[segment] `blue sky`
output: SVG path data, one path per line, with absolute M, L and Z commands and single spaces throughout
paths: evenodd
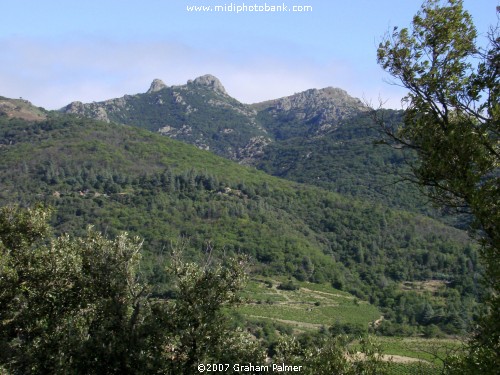
M 22 97 L 48 109 L 59 108 L 76 99 L 87 103 L 146 91 L 154 78 L 160 78 L 168 85 L 178 85 L 207 73 L 217 76 L 231 95 L 247 104 L 289 95 L 311 88 L 338 87 L 345 89 L 351 95 L 377 103 L 380 96 L 388 107 L 398 108 L 404 90 L 386 82 L 389 78 L 376 63 L 376 46 L 385 32 L 394 26 L 407 27 L 422 4 L 421 0 L 194 0 L 58 0 L 0 0 L 0 95 L 14 98 Z M 187 6 L 225 6 L 229 9 L 237 6 L 264 5 L 311 6 L 311 12 L 188 12 Z M 465 7 L 471 14 L 480 33 L 484 35 L 490 25 L 497 22 L 495 10 L 500 0 L 464 0 Z

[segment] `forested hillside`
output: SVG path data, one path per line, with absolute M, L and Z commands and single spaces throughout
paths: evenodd
M 395 208 L 440 217 L 417 189 L 409 183 L 399 183 L 409 173 L 404 158 L 412 158 L 411 154 L 404 155 L 401 150 L 377 146 L 376 142 L 382 137 L 369 113 L 368 108 L 359 100 L 336 88 L 313 89 L 286 97 L 252 105 L 243 104 L 228 95 L 218 78 L 206 75 L 180 86 L 167 86 L 159 80 L 154 80 L 148 92 L 95 103 L 72 102 L 61 111 L 108 122 L 114 122 L 146 129 L 196 146 L 245 165 L 252 165 L 272 175 L 313 185 L 349 196 L 365 199 Z M 401 111 L 387 111 L 386 120 L 396 123 L 401 121 L 402 115 Z
M 405 154 L 400 150 L 382 146 L 377 142 L 383 137 L 367 112 L 361 112 L 343 121 L 338 127 L 319 136 L 304 129 L 303 122 L 292 118 L 275 117 L 264 111 L 258 115 L 261 121 L 271 127 L 279 128 L 280 133 L 291 135 L 267 146 L 263 155 L 256 162 L 257 167 L 273 175 L 296 181 L 315 185 L 347 196 L 358 197 L 393 207 L 418 212 L 436 215 L 432 207 L 413 184 L 403 181 L 408 177 L 409 169 L 406 163 L 413 158 L 411 154 Z M 389 110 L 387 114 L 388 120 L 396 123 L 401 120 L 401 112 Z M 290 129 L 302 127 L 302 133 L 294 134 Z M 317 121 L 316 127 L 320 126 L 321 121 Z
M 40 202 L 55 207 L 52 224 L 58 232 L 82 235 L 89 223 L 109 237 L 127 231 L 144 239 L 144 266 L 161 294 L 166 281 L 156 259 L 168 253 L 170 244 L 182 238 L 188 241 L 188 254 L 195 258 L 211 247 L 218 256 L 244 252 L 253 259 L 253 272 L 264 275 L 288 275 L 300 280 L 331 283 L 336 287 L 383 307 L 396 326 L 438 325 L 446 332 L 458 334 L 472 318 L 478 293 L 476 281 L 479 272 L 475 247 L 468 239 L 466 233 L 424 216 L 390 208 L 377 203 L 349 198 L 325 190 L 272 177 L 251 167 L 244 167 L 206 152 L 145 130 L 66 115 L 51 113 L 47 120 L 34 122 L 0 116 L 1 161 L 0 168 L 1 204 L 17 203 L 31 205 Z M 442 286 L 433 296 L 403 290 L 402 282 L 441 280 Z

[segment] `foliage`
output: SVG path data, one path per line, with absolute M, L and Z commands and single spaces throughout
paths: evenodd
M 1 163 L 0 168 L 0 202 L 28 205 L 41 201 L 55 208 L 51 221 L 57 234 L 68 233 L 74 236 L 85 236 L 85 227 L 89 224 L 110 236 L 117 236 L 123 230 L 144 239 L 141 267 L 153 287 L 153 294 L 161 297 L 165 292 L 166 276 L 161 264 L 172 238 L 190 238 L 186 256 L 192 260 L 202 259 L 208 241 L 213 244 L 217 255 L 244 253 L 252 258 L 252 272 L 267 275 L 282 275 L 318 283 L 327 282 L 374 304 L 384 306 L 384 314 L 397 307 L 391 300 L 407 306 L 396 315 L 414 325 L 435 323 L 444 331 L 457 310 L 465 310 L 458 317 L 463 327 L 473 321 L 480 290 L 476 281 L 480 272 L 475 244 L 469 243 L 465 233 L 434 220 L 415 214 L 391 209 L 379 204 L 347 198 L 321 189 L 275 178 L 252 168 L 244 167 L 195 148 L 143 130 L 52 113 L 46 121 L 34 123 L 0 116 Z M 400 282 L 430 279 L 444 280 L 449 288 L 458 292 L 449 308 L 436 296 L 417 296 L 404 302 L 395 286 Z M 430 303 L 435 311 L 445 310 L 438 322 L 435 316 L 431 323 L 411 318 L 420 308 L 409 309 L 408 303 L 419 305 Z
M 154 316 L 153 327 L 148 328 L 155 333 L 154 339 L 150 344 L 154 348 L 162 347 L 172 360 L 162 371 L 177 373 L 196 373 L 198 363 L 214 363 L 224 361 L 233 362 L 240 361 L 245 358 L 251 361 L 264 362 L 264 353 L 257 343 L 251 341 L 247 335 L 240 331 L 228 331 L 229 323 L 227 315 L 223 313 L 222 308 L 236 304 L 239 300 L 237 293 L 241 288 L 246 279 L 245 272 L 242 259 L 229 259 L 225 265 L 220 264 L 214 265 L 209 262 L 202 266 L 192 263 L 181 262 L 175 254 L 170 270 L 176 281 L 176 298 L 169 304 L 160 302 L 153 305 Z
M 301 287 L 295 284 L 294 284 L 292 280 L 289 280 L 289 281 L 282 283 L 280 283 L 277 287 L 278 289 L 283 290 L 293 291 L 301 289 L 299 288 Z
M 498 82 L 493 62 L 497 57 L 488 55 L 474 71 L 471 60 L 478 54 L 474 41 L 476 33 L 469 14 L 463 11 L 461 1 L 450 1 L 448 7 L 436 7 L 437 1 L 428 1 L 414 19 L 412 33 L 405 29 L 393 32 L 391 39 L 380 45 L 378 52 L 379 63 L 411 91 L 406 98 L 408 105 L 404 118 L 404 124 L 397 134 L 391 133 L 397 140 L 417 151 L 420 163 L 414 166 L 414 172 L 420 184 L 429 188 L 427 192 L 438 204 L 460 208 L 468 208 L 477 220 L 490 246 L 498 245 L 498 233 L 499 213 L 495 204 L 499 197 L 498 101 L 494 87 Z
M 428 203 L 426 198 L 411 184 L 396 183 L 409 172 L 405 162 L 406 156 L 398 149 L 375 147 L 374 142 L 378 140 L 379 136 L 372 119 L 366 112 L 362 112 L 345 120 L 333 130 L 321 136 L 313 134 L 302 134 L 293 137 L 286 127 L 291 126 L 287 118 L 261 116 L 261 121 L 268 127 L 274 125 L 287 135 L 286 139 L 276 141 L 268 145 L 256 163 L 257 167 L 267 173 L 294 181 L 315 185 L 344 195 L 380 203 L 387 206 L 439 217 Z M 402 118 L 402 111 L 386 110 L 385 115 L 386 121 L 397 122 Z M 295 127 L 308 128 L 305 124 L 298 123 Z
M 0 364 L 11 373 L 71 373 L 106 374 L 175 373 L 193 373 L 193 364 L 218 359 L 235 360 L 241 358 L 251 358 L 255 361 L 263 360 L 262 351 L 244 333 L 231 331 L 224 318 L 222 308 L 235 302 L 235 294 L 244 279 L 242 265 L 237 261 L 232 261 L 230 266 L 205 267 L 176 262 L 171 269 L 172 275 L 177 282 L 178 291 L 174 300 L 159 300 L 150 297 L 148 285 L 143 283 L 137 273 L 141 242 L 124 234 L 111 241 L 89 228 L 86 237 L 73 239 L 65 235 L 56 238 L 49 236 L 48 211 L 40 207 L 26 210 L 15 207 L 4 207 L 0 214 L 0 233 L 1 267 L 0 290 L 1 342 Z
M 338 335 L 325 338 L 311 345 L 304 344 L 292 337 L 285 336 L 280 339 L 275 347 L 276 353 L 274 357 L 274 363 L 283 363 L 291 366 L 296 365 L 302 366 L 301 373 L 306 374 L 373 374 L 378 374 L 385 373 L 388 367 L 387 363 L 382 361 L 380 350 L 374 342 L 369 339 L 361 339 L 358 352 L 358 350 L 348 346 L 351 341 L 347 336 Z M 294 373 L 292 371 L 284 373 Z
M 419 161 L 412 166 L 416 181 L 437 204 L 470 213 L 475 219 L 475 229 L 483 244 L 482 255 L 487 271 L 486 279 L 494 292 L 489 302 L 490 314 L 484 319 L 471 348 L 469 364 L 477 363 L 475 372 L 489 373 L 497 371 L 500 346 L 500 322 L 498 289 L 500 285 L 500 212 L 497 205 L 500 200 L 499 97 L 499 39 L 498 28 L 492 29 L 489 37 L 490 45 L 485 51 L 476 46 L 476 31 L 470 15 L 465 11 L 461 0 L 449 0 L 442 6 L 438 0 L 427 0 L 414 18 L 411 29 L 395 29 L 378 48 L 378 61 L 389 73 L 398 79 L 409 92 L 405 99 L 407 106 L 403 123 L 399 129 L 388 126 L 380 119 L 384 129 L 392 141 L 416 151 Z
M 142 317 L 138 309 L 142 304 L 144 290 L 135 281 L 135 269 L 138 263 L 139 242 L 124 235 L 111 242 L 90 229 L 85 238 L 73 240 L 64 235 L 48 242 L 47 210 L 40 208 L 23 211 L 12 207 L 3 208 L 0 216 L 2 269 L 0 309 L 2 313 L 2 363 L 16 373 L 37 373 L 58 372 L 68 368 L 81 371 L 88 366 L 111 373 L 130 372 L 129 360 L 139 353 L 131 352 L 130 343 L 136 340 L 138 325 Z

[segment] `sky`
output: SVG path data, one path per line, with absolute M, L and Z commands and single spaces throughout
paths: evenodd
M 421 0 L 150 0 L 0 0 L 0 96 L 15 98 L 21 97 L 47 109 L 58 109 L 74 101 L 91 102 L 146 92 L 154 78 L 160 78 L 167 86 L 184 84 L 189 80 L 205 74 L 212 74 L 219 78 L 229 94 L 244 103 L 253 103 L 286 96 L 312 88 L 337 87 L 344 89 L 351 95 L 375 104 L 382 100 L 385 107 L 400 108 L 400 101 L 405 92 L 401 87 L 389 83 L 392 78 L 376 64 L 376 49 L 384 34 L 394 26 L 407 27 L 422 4 Z M 482 40 L 490 25 L 497 23 L 496 9 L 500 0 L 464 0 L 464 6 L 471 14 Z M 221 7 L 222 11 L 195 11 L 192 6 Z M 255 11 L 266 7 L 286 6 L 290 11 Z

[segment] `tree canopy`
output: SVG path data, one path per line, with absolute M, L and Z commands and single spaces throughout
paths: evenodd
M 499 143 L 499 120 L 500 106 L 498 102 L 499 88 L 499 38 L 497 28 L 491 31 L 489 49 L 483 50 L 476 46 L 476 30 L 469 15 L 463 8 L 461 1 L 450 0 L 447 6 L 440 6 L 437 0 L 428 0 L 414 18 L 412 29 L 394 29 L 378 47 L 378 62 L 409 91 L 404 100 L 406 108 L 403 124 L 398 128 L 384 128 L 393 140 L 417 151 L 420 160 L 413 168 L 418 183 L 427 188 L 426 192 L 439 204 L 467 210 L 476 218 L 486 241 L 490 246 L 498 247 L 500 218 L 497 204 L 500 196 L 499 171 L 500 154 Z
M 491 354 L 482 356 L 481 370 L 498 368 L 499 328 L 498 290 L 500 286 L 500 144 L 499 140 L 500 124 L 499 84 L 500 64 L 500 39 L 498 27 L 492 27 L 488 36 L 488 45 L 485 49 L 478 46 L 476 29 L 468 12 L 464 10 L 462 0 L 449 0 L 443 3 L 437 0 L 428 0 L 414 17 L 411 28 L 393 29 L 379 45 L 377 56 L 379 64 L 409 91 L 403 101 L 406 107 L 403 123 L 396 127 L 389 126 L 379 117 L 379 122 L 392 143 L 416 151 L 419 160 L 412 166 L 415 181 L 440 206 L 453 208 L 470 214 L 474 220 L 473 229 L 483 244 L 482 254 L 487 270 L 487 280 L 493 291 L 490 301 L 491 314 L 477 338 L 483 348 Z
M 124 233 L 112 240 L 89 228 L 85 237 L 53 236 L 47 222 L 51 211 L 42 207 L 24 209 L 14 206 L 0 208 L 0 373 L 21 374 L 199 374 L 199 365 L 206 365 L 207 373 L 215 363 L 223 367 L 226 373 L 259 374 L 254 368 L 269 364 L 265 349 L 258 340 L 247 332 L 230 324 L 227 310 L 240 300 L 238 293 L 246 279 L 246 258 L 232 257 L 220 262 L 208 257 L 204 264 L 186 263 L 176 251 L 165 271 L 171 279 L 173 288 L 170 296 L 153 296 L 149 285 L 141 279 L 139 266 L 141 241 Z M 364 355 L 356 357 L 359 347 L 345 347 L 353 340 L 347 336 L 323 337 L 318 346 L 300 345 L 295 339 L 284 335 L 277 344 L 274 363 L 301 366 L 303 374 L 328 374 L 341 369 L 344 374 L 377 374 L 387 368 L 377 347 L 369 340 L 361 340 L 361 349 Z
M 50 211 L 42 207 L 27 209 L 10 206 L 0 209 L 0 373 L 4 368 L 13 374 L 74 373 L 93 374 L 194 373 L 197 363 L 224 358 L 234 361 L 244 358 L 251 358 L 255 361 L 263 360 L 263 351 L 242 332 L 231 330 L 222 309 L 236 302 L 235 295 L 245 279 L 244 268 L 240 260 L 230 259 L 226 265 L 214 264 L 201 266 L 176 260 L 166 271 L 175 282 L 175 299 L 152 298 L 150 286 L 138 277 L 141 243 L 138 238 L 130 238 L 125 232 L 111 241 L 89 227 L 86 237 L 72 238 L 66 235 L 54 237 L 47 223 Z

